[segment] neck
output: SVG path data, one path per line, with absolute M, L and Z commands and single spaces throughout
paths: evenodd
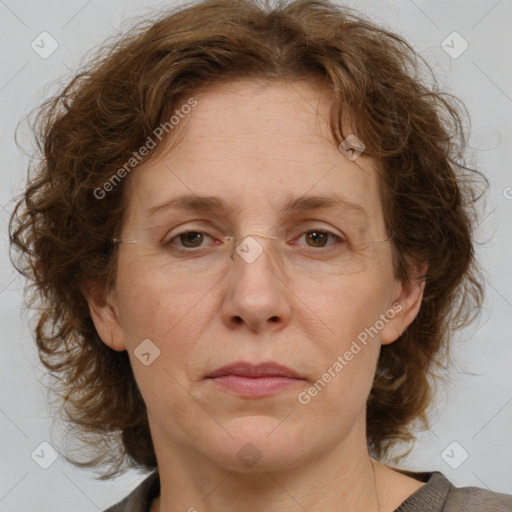
M 152 505 L 151 512 L 232 512 L 239 511 L 242 505 L 244 512 L 259 512 L 264 508 L 286 512 L 299 511 L 318 512 L 328 510 L 341 510 L 353 512 L 383 512 L 379 498 L 382 487 L 379 481 L 383 469 L 374 464 L 367 451 L 365 436 L 351 435 L 331 450 L 292 468 L 279 468 L 256 471 L 257 465 L 249 472 L 236 472 L 222 467 L 209 460 L 198 461 L 198 455 L 192 456 L 175 447 L 167 452 L 157 449 L 161 489 L 161 495 Z

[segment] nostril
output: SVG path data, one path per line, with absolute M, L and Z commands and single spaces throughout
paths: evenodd
M 270 321 L 276 323 L 274 322 L 278 322 L 278 320 L 279 320 L 277 316 L 274 316 L 269 319 Z

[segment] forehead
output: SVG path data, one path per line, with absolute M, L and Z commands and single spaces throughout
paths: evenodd
M 213 196 L 222 198 L 239 215 L 259 212 L 261 219 L 264 214 L 263 208 L 271 207 L 274 213 L 282 211 L 294 198 L 309 195 L 336 195 L 345 199 L 347 203 L 360 206 L 376 223 L 381 223 L 382 211 L 378 190 L 377 161 L 361 156 L 354 162 L 348 161 L 338 148 L 329 129 L 329 113 L 333 98 L 328 85 L 318 81 L 278 82 L 260 82 L 238 81 L 219 84 L 192 94 L 198 105 L 184 117 L 179 144 L 168 151 L 162 151 L 158 157 L 138 166 L 129 178 L 128 197 L 129 209 L 139 218 L 172 199 L 182 195 Z

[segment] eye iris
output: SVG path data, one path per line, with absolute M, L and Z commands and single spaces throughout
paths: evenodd
M 323 247 L 328 238 L 328 234 L 326 232 L 318 231 L 311 231 L 307 233 L 307 238 L 312 241 L 314 245 L 312 246 L 317 247 Z
M 198 247 L 202 241 L 203 237 L 203 234 L 199 232 L 190 232 L 180 235 L 180 239 L 184 246 L 189 247 Z M 193 245 L 188 245 L 190 243 Z

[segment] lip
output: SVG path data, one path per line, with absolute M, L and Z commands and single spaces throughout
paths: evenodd
M 305 379 L 292 369 L 274 362 L 266 362 L 255 365 L 247 362 L 236 362 L 217 369 L 207 376 L 207 379 L 212 381 L 216 385 L 227 391 L 240 395 L 247 396 L 258 397 L 271 395 L 292 387 L 305 380 Z
M 228 375 L 234 375 L 244 377 L 256 378 L 267 377 L 283 377 L 295 379 L 302 379 L 302 377 L 290 368 L 274 362 L 266 362 L 255 365 L 248 362 L 241 361 L 226 365 L 217 369 L 207 376 L 209 378 L 213 378 L 222 377 Z

